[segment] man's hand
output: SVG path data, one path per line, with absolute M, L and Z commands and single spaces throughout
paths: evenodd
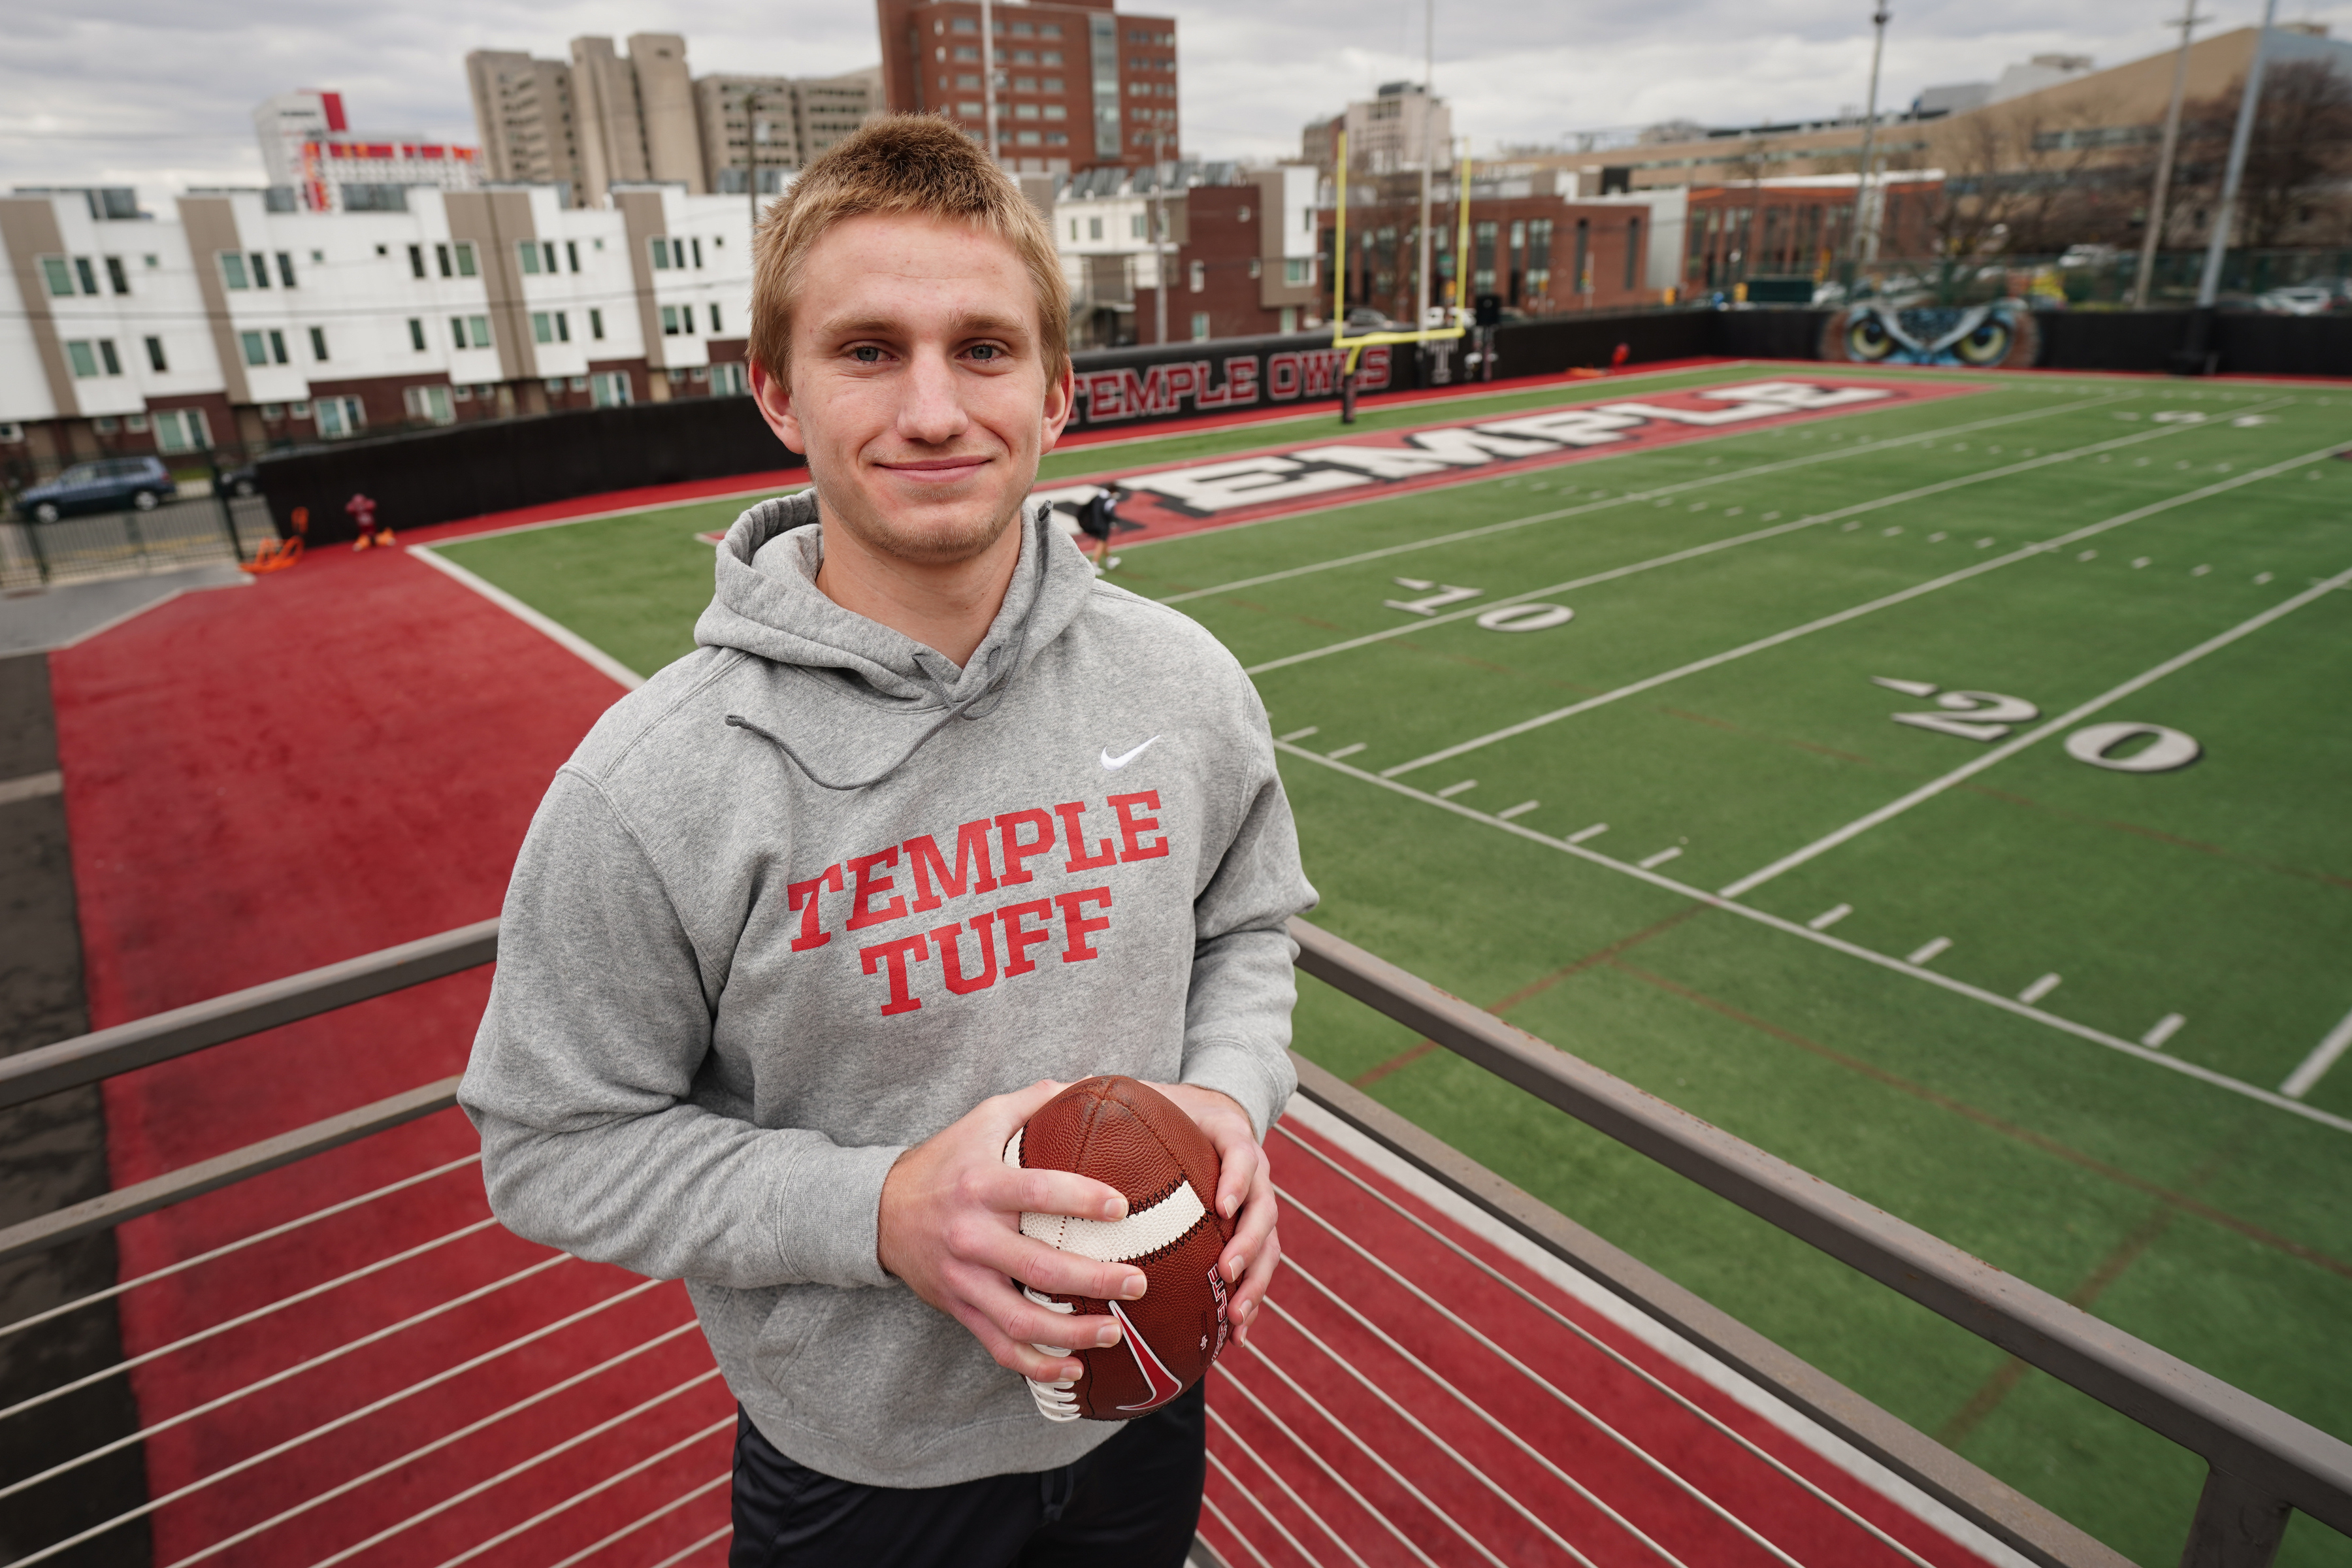
M 881 1265 L 925 1300 L 961 1322 L 1000 1364 L 1034 1381 L 1075 1380 L 1084 1373 L 1080 1363 L 1035 1351 L 1037 1342 L 1087 1349 L 1118 1343 L 1118 1323 L 1108 1316 L 1065 1316 L 1027 1300 L 1013 1280 L 1045 1293 L 1134 1301 L 1145 1294 L 1146 1276 L 1133 1265 L 1099 1262 L 1056 1249 L 1022 1235 L 1018 1218 L 1024 1210 L 1108 1222 L 1127 1218 L 1128 1205 L 1117 1188 L 1075 1173 L 1007 1167 L 1002 1155 L 1013 1132 L 1066 1085 L 1042 1080 L 1027 1089 L 985 1100 L 964 1117 L 900 1156 L 887 1175 L 880 1201 L 877 1254 Z M 1249 1123 L 1223 1096 L 1210 1096 L 1238 1119 L 1246 1140 Z
M 1268 1163 L 1247 1114 L 1231 1098 L 1218 1091 L 1191 1085 L 1160 1083 L 1151 1085 L 1182 1109 L 1207 1133 L 1221 1160 L 1215 1205 L 1221 1216 L 1236 1220 L 1234 1234 L 1219 1260 L 1219 1268 L 1231 1287 L 1227 1315 L 1236 1342 L 1244 1343 L 1280 1261 L 1276 1199 Z

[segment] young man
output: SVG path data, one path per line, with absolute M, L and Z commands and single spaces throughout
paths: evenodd
M 1085 551 L 1098 574 L 1117 565 L 1119 559 L 1108 553 L 1114 528 L 1118 521 L 1117 506 L 1129 492 L 1113 483 L 1075 507 L 1080 528 L 1091 542 Z
M 1200 1390 L 1127 1425 L 1046 1421 L 1023 1380 L 1075 1377 L 1080 1364 L 1037 1344 L 1115 1345 L 1115 1319 L 1054 1315 L 1021 1289 L 1134 1300 L 1141 1271 L 1051 1250 L 1019 1234 L 1023 1210 L 1113 1219 L 1125 1212 L 1116 1190 L 1075 1175 L 1007 1169 L 1000 1155 L 1012 1132 L 1068 1079 L 1110 1071 L 1160 1083 L 1219 1148 L 1232 1329 L 1245 1337 L 1280 1255 L 1261 1139 L 1295 1085 L 1286 1051 L 1294 992 L 1286 918 L 1311 904 L 1261 706 L 1234 660 L 1188 618 L 1102 583 L 1027 492 L 1072 409 L 1065 287 L 1045 225 L 970 140 L 939 119 L 896 117 L 869 126 L 812 164 L 758 235 L 751 353 L 755 396 L 779 438 L 808 457 L 813 491 L 752 507 L 729 531 L 694 652 L 614 706 L 557 776 L 522 847 L 505 908 L 498 976 L 459 1098 L 482 1133 L 485 1181 L 498 1215 L 518 1234 L 652 1276 L 683 1278 L 739 1405 L 732 1563 L 1180 1563 L 1193 1535 L 1204 1468 Z

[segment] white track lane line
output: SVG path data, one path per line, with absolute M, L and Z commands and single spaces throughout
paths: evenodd
M 732 1534 L 732 1523 L 713 1531 L 651 1566 L 651 1568 L 674 1568 L 706 1547 L 714 1544 Z
M 1241 1394 L 1257 1410 L 1258 1414 L 1377 1523 L 1427 1568 L 1439 1568 L 1438 1564 L 1384 1512 L 1372 1507 L 1357 1488 L 1303 1439 L 1229 1368 L 1223 1378 L 1223 1385 Z M 1361 1448 L 1361 1441 L 1342 1427 L 1339 1434 Z M 1447 1514 L 1433 1509 L 1441 1521 L 1448 1520 Z M 1421 1494 L 1409 1486 L 1405 1489 L 1417 1497 Z
M 2340 444 L 2140 507 L 1893 593 L 1699 659 L 1383 770 L 1382 777 L 1393 777 L 1466 753 L 1685 678 L 1769 649 L 2043 554 L 2053 552 L 2071 543 L 2180 507 L 2222 494 L 2352 449 L 2352 442 Z
M 573 1568 L 606 1547 L 707 1493 L 730 1484 L 732 1471 L 718 1476 L 556 1563 L 551 1568 Z
M 1724 898 L 1735 899 L 1936 796 L 2159 680 L 2263 628 L 2329 593 L 2352 584 L 2352 569 L 2329 578 L 2171 658 L 1977 757 L 1957 768 L 1720 889 Z
M 1273 1513 L 1261 1500 L 1245 1486 L 1213 1450 L 1207 1455 L 1209 1464 L 1214 1468 L 1236 1494 L 1262 1515 L 1292 1548 L 1297 1554 L 1313 1568 L 1321 1568 L 1320 1563 Z M 1265 1568 L 1273 1568 L 1264 1553 L 1241 1532 L 1232 1520 L 1204 1491 L 1203 1507 L 1214 1514 L 1229 1531 Z M 1212 1418 L 1223 1421 L 1211 1412 Z
M 625 688 L 632 690 L 645 684 L 646 679 L 568 627 L 440 554 L 430 545 L 405 546 L 408 555 L 438 571 L 543 634 Z
M 1598 1568 L 1591 1559 L 1567 1541 L 1354 1368 L 1336 1356 L 1291 1314 L 1269 1299 L 1265 1304 L 1318 1351 L 1354 1377 L 1434 1448 L 1544 1534 L 1581 1568 Z M 1442 1510 L 1394 1466 L 1255 1344 L 1244 1346 L 1301 1402 L 1331 1426 L 1345 1433 L 1350 1441 L 1399 1485 L 1433 1512 L 1474 1549 L 1501 1568 L 1504 1564 L 1450 1511 Z M 1654 1548 L 1672 1568 L 1687 1567 L 1626 1522 L 1627 1531 Z M 1579 1488 L 1585 1500 L 1614 1515 L 1596 1496 Z
M 108 1378 L 131 1370 L 451 1243 L 498 1226 L 496 1218 L 486 1218 L 249 1311 L 35 1395 L 0 1411 L 0 1420 L 7 1418 Z
M 682 1452 L 687 1448 L 736 1426 L 737 1418 L 733 1413 L 647 1457 L 438 1564 L 436 1568 L 452 1568 L 473 1560 L 625 1481 Z
M 1334 1173 L 1352 1184 L 1367 1194 L 1392 1211 L 1407 1222 L 1420 1229 L 1440 1244 L 1512 1292 L 1542 1313 L 1645 1384 L 1706 1426 L 1745 1450 L 1756 1458 L 1790 1481 L 1832 1510 L 1838 1513 L 1914 1564 L 1916 1568 L 1932 1568 L 1930 1564 L 1917 1553 L 1890 1535 L 1843 1502 L 1782 1460 L 1776 1457 L 1710 1411 L 1695 1402 L 1671 1384 L 1666 1383 L 1618 1349 L 1562 1312 L 1549 1302 L 1535 1295 L 1517 1281 L 1502 1273 L 1485 1259 L 1471 1252 L 1454 1238 L 1443 1233 L 1420 1216 L 1405 1207 L 1386 1193 L 1380 1190 L 1353 1171 L 1348 1169 L 1331 1156 L 1305 1141 L 1291 1136 L 1285 1132 L 1290 1142 L 1328 1167 Z M 1671 1335 L 1671 1342 L 1681 1347 L 1687 1354 L 1706 1357 L 1706 1361 L 1720 1370 L 1720 1375 L 1727 1377 L 1741 1377 L 1742 1382 L 1754 1390 L 1756 1397 L 1769 1402 L 1770 1407 L 1785 1411 L 1790 1410 L 1780 1398 L 1741 1374 L 1735 1373 L 1713 1358 L 1708 1352 L 1703 1352 L 1681 1336 L 1678 1331 L 1665 1328 L 1661 1324 L 1653 1323 L 1651 1327 L 1657 1332 Z M 1829 1458 L 1831 1463 L 1848 1475 L 1862 1480 L 1881 1497 L 1889 1496 L 1873 1478 L 1857 1472 L 1848 1461 L 1828 1456 L 1813 1442 L 1793 1432 L 1780 1421 L 1767 1415 L 1778 1428 L 1794 1437 L 1811 1451 L 1824 1458 Z M 1300 1202 L 1286 1189 L 1278 1189 L 1278 1195 L 1286 1202 L 1297 1204 L 1303 1213 L 1310 1219 L 1328 1229 L 1330 1226 L 1307 1205 Z M 1948 1536 L 1949 1532 L 1936 1520 L 1929 1519 L 1897 1498 L 1897 1506 L 1903 1506 L 1916 1518 L 1920 1518 Z M 1687 1372 L 1696 1372 L 1703 1377 L 1708 1375 L 1693 1363 L 1675 1354 L 1667 1359 L 1674 1360 Z M 1351 1238 L 1333 1231 L 1342 1241 L 1369 1260 L 1370 1257 L 1368 1251 Z M 1566 1396 L 1547 1382 L 1542 1384 L 1557 1397 L 1567 1403 Z M 1839 1444 L 1842 1448 L 1849 1447 L 1841 1440 L 1832 1437 L 1824 1431 L 1822 1436 L 1829 1441 Z M 1467 1202 L 1450 1193 L 1444 1195 L 1466 1207 Z M 1444 1204 L 1434 1205 L 1444 1213 Z M 1506 1246 L 1502 1249 L 1507 1253 L 1513 1249 Z M 1475 1235 L 1477 1228 L 1474 1224 L 1471 1227 Z M 1345 1148 L 1344 1140 L 1336 1140 Z M 1491 1244 L 1495 1239 L 1489 1236 L 1488 1239 Z M 1855 1458 L 1862 1458 L 1856 1450 Z M 1873 1463 L 1864 1458 L 1863 1463 Z M 1354 1129 L 1345 1129 L 1350 1133 Z M 1653 1342 L 1653 1349 L 1659 1348 Z M 1424 1200 L 1429 1194 L 1423 1194 Z M 1797 1417 L 1801 1420 L 1808 1418 Z
M 1482 601 L 1466 607 L 1247 667 L 1245 672 L 1254 675 L 1380 643 L 1432 626 L 1450 624 L 1509 605 L 1572 591 L 1815 527 L 1834 521 L 2069 461 L 2085 455 L 2203 426 L 2168 426 L 1937 482 L 1665 554 L 1518 594 Z
M 1444 800 L 1411 785 L 1297 748 L 1277 745 L 1277 749 L 1295 758 L 1555 850 L 1753 922 L 2001 1010 L 2340 1131 L 2352 1133 L 2352 1119 L 2316 1110 L 2301 1101 L 2035 1007 L 1853 943 L 1678 880 L 1656 871 L 1649 871 L 1514 822 L 1507 822 L 1454 801 Z
M 1208 1406 L 1208 1415 L 1241 1455 L 1264 1472 L 1299 1511 L 1339 1547 L 1360 1568 L 1369 1568 L 1363 1559 L 1318 1511 L 1306 1503 L 1284 1477 L 1244 1440 L 1225 1417 L 1213 1406 Z M 1226 1468 L 1225 1472 L 1240 1490 L 1264 1511 L 1284 1536 L 1297 1545 L 1296 1540 L 1263 1505 Z M 1300 1547 L 1301 1553 L 1314 1563 L 1314 1558 Z M 1298 1445 L 1304 1453 L 1304 1445 Z
M 1250 1539 L 1242 1533 L 1221 1507 L 1203 1492 L 1202 1510 L 1216 1521 L 1234 1542 L 1263 1568 L 1272 1568 L 1271 1563 Z M 1232 1479 L 1228 1470 L 1212 1456 L 1210 1461 L 1227 1476 L 1227 1483 L 1244 1498 L 1249 1495 Z M 1189 1552 L 1183 1568 L 1202 1568 L 1201 1559 Z M 1311 1565 L 1316 1561 L 1303 1552 L 1299 1553 Z M 1201 1540 L 1196 1528 L 1196 1542 Z
M 568 1255 L 558 1254 L 540 1263 L 424 1310 L 409 1317 L 173 1415 L 0 1489 L 2 1499 L 137 1442 L 142 1442 L 251 1395 L 543 1272 L 569 1260 Z M 276 1455 L 310 1441 L 493 1359 L 589 1314 L 578 1313 L 558 1324 L 517 1340 L 464 1363 L 462 1367 L 409 1385 L 362 1408 L 314 1427 L 268 1450 L 203 1477 L 174 1493 L 174 1498 L 215 1484 Z M 626 1293 L 589 1309 L 591 1313 L 625 1298 Z
M 2352 1014 L 2348 1014 L 2323 1039 L 2282 1085 L 2281 1092 L 2289 1098 L 2299 1101 L 2352 1046 Z
M 1727 474 L 1714 475 L 1394 545 L 1178 594 L 1155 602 L 1171 605 L 1340 568 L 1694 490 L 2021 421 L 2043 418 L 2101 406 L 2127 398 L 2104 396 L 2051 408 L 2031 410 L 1984 421 L 1880 439 L 1868 444 L 1748 467 Z M 1391 497 L 1369 496 L 1261 521 L 1288 521 L 1376 500 L 1425 493 L 1417 489 Z M 1654 447 L 1596 454 L 1583 461 L 1632 457 L 1664 449 Z M 1889 412 L 1909 405 L 1896 405 L 1878 412 Z M 1467 476 L 1460 483 L 1486 482 Z M 1198 538 L 1198 533 L 1172 537 Z
M 1452 1397 L 1588 1504 L 1668 1563 L 1683 1568 L 1682 1561 L 1609 1504 L 1408 1350 L 1293 1258 L 1284 1259 L 1299 1277 L 1437 1388 Z M 1267 1305 L 1325 1357 L 1360 1384 L 1433 1446 L 1438 1447 L 1571 1556 L 1591 1568 L 1591 1560 L 1456 1450 L 1286 1310 L 1269 1300 Z M 1759 1537 L 1757 1542 L 1790 1568 L 1802 1567 Z M 1632 1448 L 1622 1436 L 1579 1408 L 1595 1426 Z M 1301 1211 L 1327 1229 L 1328 1225 L 1301 1205 Z M 1279 1195 L 1286 1204 L 1292 1195 L 1283 1191 Z
M 479 1153 L 469 1154 L 206 1251 L 78 1298 L 26 1318 L 0 1326 L 1 1338 L 163 1278 L 190 1269 L 381 1198 L 462 1167 L 478 1164 Z

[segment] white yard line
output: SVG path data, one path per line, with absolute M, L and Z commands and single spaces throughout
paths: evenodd
M 1549 848 L 1765 927 L 2021 1017 L 2336 1131 L 2352 1134 L 2352 1119 L 2320 1110 L 2280 1092 L 2275 1092 L 1987 990 L 1781 918 L 1523 826 L 1429 794 L 1406 784 L 1285 744 L 1278 749 L 1297 759 Z M 2338 1028 L 2352 1047 L 2352 1018 Z
M 1402 625 L 1247 667 L 1246 673 L 1255 675 L 1348 651 L 1484 614 L 1507 605 L 1561 594 L 1893 506 L 2069 461 L 2084 456 L 2208 426 L 2168 425 L 2112 440 L 1957 477 L 1622 566 L 1514 595 L 1484 600 L 1463 609 Z
M 406 547 L 408 554 L 446 575 L 539 631 L 624 687 L 632 690 L 645 684 L 645 678 L 564 626 L 436 552 L 433 546 L 414 545 Z
M 657 501 L 495 528 L 436 539 L 430 546 L 411 546 L 412 549 L 436 548 L 621 517 L 643 515 L 719 501 L 792 495 L 810 488 L 804 479 L 781 488 L 762 486 L 667 501 Z
M 1720 889 L 1721 896 L 1732 900 L 1898 816 L 2116 702 L 2278 620 L 2326 594 L 2352 583 L 2352 570 L 2347 570 L 2285 600 L 2115 687 L 1765 867 Z
M 1156 602 L 1176 604 L 1572 517 L 1930 440 L 2128 401 L 2127 396 L 2110 395 L 1872 441 L 1618 496 L 1271 573 L 1168 596 Z M 1400 499 L 1445 485 L 1400 492 L 1394 497 L 1367 496 L 1282 515 L 1287 520 L 1384 499 Z M 1590 453 L 1580 463 L 1654 453 L 1666 448 L 1649 447 Z M 1489 482 L 1505 475 L 1465 475 L 1459 483 Z M 1763 432 L 1727 430 L 1710 440 L 1759 435 Z M 1897 404 L 1853 413 L 1893 412 L 1912 405 Z M 2187 426 L 2168 425 L 2161 431 L 2175 431 Z M 1672 445 L 1678 447 L 1691 444 L 1687 439 Z
M 2281 1093 L 2298 1102 L 2352 1046 L 2352 1014 L 2348 1014 L 2323 1039 L 2282 1085 Z
M 2339 444 L 2141 507 L 1846 609 L 1718 653 L 1383 770 L 1383 776 L 1393 777 L 1464 754 L 1621 700 L 1887 608 L 2158 513 L 2227 492 L 2351 449 L 2352 442 Z

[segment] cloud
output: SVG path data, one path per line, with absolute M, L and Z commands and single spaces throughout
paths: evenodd
M 261 169 L 248 116 L 257 100 L 299 86 L 341 89 L 357 127 L 475 141 L 462 56 L 476 47 L 559 56 L 577 34 L 684 33 L 694 68 L 813 75 L 867 66 L 879 57 L 873 12 L 862 4 L 777 5 L 735 1 L 524 5 L 521 0 L 421 0 L 375 10 L 272 0 L 191 8 L 183 0 L 103 0 L 13 16 L 0 66 L 0 184 L 139 184 L 152 201 L 192 184 L 257 184 Z M 1643 6 L 1505 6 L 1444 0 L 1439 12 L 1436 88 L 1455 105 L 1455 127 L 1483 155 L 1506 143 L 1555 142 L 1564 132 L 1687 118 L 1720 125 L 1832 112 L 1864 100 L 1871 34 L 1864 1 L 1660 0 Z M 1178 17 L 1187 148 L 1208 157 L 1296 156 L 1302 125 L 1393 79 L 1421 77 L 1423 16 L 1419 0 L 1199 0 L 1166 6 L 1135 5 Z M 2158 7 L 2139 0 L 2084 0 L 2062 12 L 2036 0 L 1904 0 L 1889 30 L 1881 102 L 1899 106 L 1927 85 L 1987 79 L 2038 52 L 2084 53 L 2112 65 L 2169 47 Z M 2302 5 L 2301 16 L 2352 29 L 2352 4 Z M 2252 5 L 2224 4 L 2220 26 L 2252 23 Z

